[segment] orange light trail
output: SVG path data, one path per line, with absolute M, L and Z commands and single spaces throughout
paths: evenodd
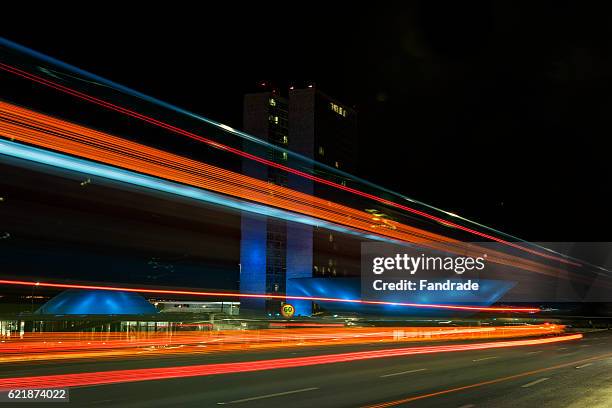
M 105 332 L 24 333 L 14 332 L 7 336 L 3 336 L 0 345 L 0 364 L 29 361 L 45 361 L 126 358 L 155 358 L 185 354 L 194 355 L 290 348 L 321 347 L 374 344 L 407 343 L 485 339 L 497 339 L 562 334 L 564 330 L 564 325 L 535 325 L 531 326 L 443 327 L 361 327 L 323 328 L 232 330 L 209 330 L 173 331 L 169 326 L 159 327 L 158 331 L 122 332 L 109 333 Z
M 469 246 L 457 240 L 387 219 L 384 223 L 376 222 L 369 213 L 264 181 L 176 155 L 81 126 L 0 101 L 0 135 L 22 142 L 173 181 L 290 211 L 385 237 L 426 246 L 434 249 L 476 257 L 481 256 L 485 250 L 476 246 Z M 559 276 L 560 269 L 530 260 L 487 249 L 488 261 L 511 266 L 555 277 Z
M 269 327 L 273 328 L 280 327 L 345 327 L 345 323 L 309 323 L 289 322 L 274 322 L 269 324 Z
M 337 327 L 316 328 L 309 326 L 291 326 L 304 328 L 296 329 L 278 328 L 277 324 L 270 324 L 271 329 L 239 330 L 205 330 L 142 332 L 125 332 L 107 333 L 96 332 L 24 333 L 14 332 L 9 336 L 1 336 L 0 351 L 4 354 L 37 353 L 46 353 L 58 351 L 81 351 L 85 349 L 96 350 L 103 349 L 182 345 L 182 346 L 206 344 L 215 346 L 236 345 L 244 345 L 255 346 L 263 344 L 294 346 L 299 343 L 337 345 L 386 341 L 399 342 L 406 341 L 461 340 L 479 338 L 500 338 L 560 334 L 564 331 L 565 325 L 496 326 L 478 327 L 465 326 L 451 327 L 346 327 L 340 323 Z M 205 326 L 205 324 L 193 324 L 188 327 Z M 185 324 L 176 324 L 176 327 L 185 327 Z
M 484 238 L 545 258 L 576 266 L 581 266 L 581 264 L 562 258 L 530 249 L 512 242 L 454 223 L 422 211 L 355 189 L 283 165 L 216 142 L 159 120 L 78 91 L 6 64 L 0 62 L 0 69 L 13 74 L 60 91 L 95 104 L 168 130 L 174 133 L 194 139 L 214 147 L 282 170 L 314 181 L 323 184 L 363 197 L 371 199 L 447 225 Z
M 502 341 L 493 342 L 387 349 L 291 358 L 240 362 L 139 369 L 91 372 L 24 377 L 0 378 L 0 390 L 20 388 L 58 388 L 110 384 L 215 375 L 249 372 L 347 362 L 425 354 L 530 346 L 555 343 L 581 339 L 581 334 L 570 335 L 524 340 Z
M 142 288 L 117 287 L 113 286 L 69 284 L 42 282 L 11 280 L 0 280 L 0 284 L 8 285 L 33 286 L 68 289 L 100 290 L 145 293 L 179 295 L 217 297 L 232 297 L 289 300 L 305 300 L 326 302 L 351 303 L 373 305 L 382 305 L 434 309 L 465 311 L 486 312 L 501 312 L 534 313 L 539 312 L 540 308 L 500 307 L 469 306 L 429 304 L 377 301 L 369 300 L 303 296 L 260 294 L 232 293 L 228 292 L 198 291 Z

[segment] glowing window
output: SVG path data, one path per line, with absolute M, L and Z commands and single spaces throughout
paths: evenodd
M 332 102 L 330 102 L 330 106 L 331 110 L 340 115 L 344 117 L 348 116 L 347 115 L 347 113 L 346 109 Z

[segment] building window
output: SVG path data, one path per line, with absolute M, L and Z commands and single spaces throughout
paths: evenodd
M 289 160 L 288 159 L 288 153 L 286 152 L 282 152 L 282 159 L 285 161 Z
M 288 144 L 288 138 L 287 136 L 283 136 L 282 139 L 282 143 L 284 144 Z
M 329 234 L 329 242 L 333 242 L 334 239 L 333 234 Z
M 319 146 L 318 150 L 318 154 L 321 156 L 324 156 L 325 152 L 324 148 L 322 147 L 324 146 Z
M 345 117 L 347 116 L 347 112 L 346 109 L 332 102 L 330 102 L 330 107 L 332 111 L 333 111 L 341 116 Z
M 272 106 L 276 106 L 276 102 L 274 98 L 270 98 L 269 101 L 269 105 Z
M 335 166 L 336 168 L 340 168 L 340 164 L 339 161 L 335 161 Z

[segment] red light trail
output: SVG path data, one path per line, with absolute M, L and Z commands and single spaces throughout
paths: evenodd
M 102 290 L 140 293 L 163 294 L 196 296 L 227 297 L 257 298 L 264 299 L 293 300 L 304 300 L 326 302 L 348 303 L 372 305 L 380 305 L 435 309 L 466 311 L 487 312 L 502 312 L 533 313 L 540 312 L 539 308 L 490 307 L 430 304 L 379 301 L 355 299 L 348 299 L 321 297 L 298 296 L 284 295 L 258 294 L 253 294 L 222 292 L 178 290 L 121 287 L 94 285 L 72 284 L 12 280 L 0 280 L 0 284 L 9 285 L 15 285 L 35 287 L 45 287 L 67 289 Z
M 337 183 L 292 168 L 219 143 L 154 118 L 89 95 L 6 64 L 0 62 L 0 69 L 29 80 L 49 87 L 114 111 L 133 117 L 180 135 L 199 141 L 208 145 L 258 162 L 308 179 L 326 185 L 412 213 L 489 240 L 495 241 L 520 250 L 549 259 L 576 266 L 582 265 L 569 260 L 540 252 L 464 226 L 407 206 Z
M 547 344 L 581 339 L 581 334 L 533 339 L 452 345 L 431 346 L 389 349 L 291 358 L 241 362 L 139 369 L 120 370 L 24 377 L 0 378 L 0 390 L 20 388 L 58 388 L 110 384 L 190 377 L 239 373 L 276 369 L 300 367 L 374 359 L 436 353 L 529 346 Z

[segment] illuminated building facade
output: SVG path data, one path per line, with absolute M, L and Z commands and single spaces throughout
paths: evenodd
M 348 276 L 358 274 L 358 265 L 344 263 L 338 254 L 347 252 L 359 253 L 358 240 L 350 240 L 324 229 L 243 213 L 242 221 L 240 290 L 244 293 L 265 293 L 295 295 L 302 294 L 301 290 L 294 282 L 302 278 Z M 350 172 L 355 171 L 357 154 L 357 122 L 354 110 L 324 94 L 312 85 L 302 89 L 290 89 L 287 96 L 280 96 L 279 92 L 271 89 L 261 92 L 246 95 L 244 101 L 244 131 L 271 143 L 333 167 Z M 323 188 L 306 179 L 244 160 L 243 165 L 243 174 L 309 194 L 331 198 Z M 280 302 L 255 299 L 242 299 L 241 310 L 265 311 L 269 314 L 276 315 L 280 309 Z M 286 154 L 264 147 L 250 147 L 249 153 L 260 155 L 276 162 L 290 164 Z M 296 315 L 311 315 L 314 306 L 308 301 L 291 302 L 296 308 Z
M 287 256 L 287 222 L 282 220 L 243 212 L 241 224 L 240 273 L 240 291 L 244 293 L 264 293 L 280 294 L 285 293 L 286 286 Z M 258 137 L 271 144 L 286 147 L 288 143 L 288 106 L 287 99 L 279 96 L 273 90 L 245 95 L 243 118 L 245 131 Z M 250 160 L 242 160 L 242 173 L 276 185 L 287 186 L 287 175 L 275 168 L 264 166 Z M 259 311 L 266 310 L 270 313 L 276 313 L 280 308 L 280 302 L 261 299 L 251 299 L 241 298 L 241 306 L 243 310 Z M 287 162 L 286 154 L 275 150 L 250 144 L 244 148 L 250 153 L 278 162 Z

